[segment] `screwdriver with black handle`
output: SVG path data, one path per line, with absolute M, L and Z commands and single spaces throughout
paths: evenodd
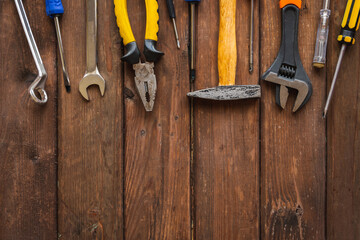
M 333 93 L 335 85 L 341 64 L 345 51 L 347 46 L 352 46 L 355 42 L 355 34 L 359 27 L 360 21 L 359 23 L 360 9 L 360 0 L 348 0 L 345 11 L 343 19 L 341 25 L 341 30 L 338 36 L 337 41 L 342 44 L 338 60 L 333 78 L 330 90 L 328 96 L 324 110 L 323 117 L 325 118 L 327 114 L 329 106 Z
M 62 64 L 63 76 L 64 81 L 66 90 L 68 92 L 70 92 L 70 81 L 65 62 L 64 52 L 61 35 L 59 20 L 59 17 L 63 16 L 64 10 L 61 0 L 46 0 L 46 12 L 48 16 L 54 19 L 55 26 L 58 43 L 59 50 L 60 54 L 60 59 Z
M 181 49 L 180 48 L 180 43 L 178 34 L 176 24 L 175 18 L 176 20 L 175 8 L 173 2 L 173 0 L 166 0 L 167 8 L 168 8 L 169 16 L 172 21 L 174 29 L 175 36 L 177 45 L 177 48 Z

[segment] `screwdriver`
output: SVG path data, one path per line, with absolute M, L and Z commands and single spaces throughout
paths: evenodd
M 326 53 L 328 37 L 329 29 L 329 21 L 331 12 L 329 8 L 330 6 L 330 0 L 324 0 L 323 3 L 323 9 L 320 10 L 320 19 L 318 28 L 316 41 L 315 50 L 313 61 L 313 66 L 317 68 L 322 68 L 325 66 L 326 58 Z
M 177 30 L 176 23 L 175 18 L 176 20 L 175 8 L 172 0 L 166 0 L 166 2 L 170 18 L 171 18 L 173 24 L 174 30 L 177 46 L 178 49 L 180 49 L 180 43 Z
M 185 1 L 190 3 L 190 75 L 191 81 L 194 81 L 195 79 L 195 8 L 196 4 L 200 2 L 200 0 L 185 0 Z
M 342 43 L 341 49 L 332 82 L 324 110 L 323 117 L 325 118 L 328 111 L 329 105 L 333 94 L 334 88 L 339 71 L 344 54 L 347 46 L 353 45 L 355 42 L 355 32 L 358 30 L 360 22 L 359 23 L 360 9 L 360 0 L 348 0 L 345 11 L 341 26 L 341 30 L 338 36 L 337 41 Z
M 64 13 L 64 9 L 61 0 L 46 0 L 46 12 L 48 16 L 54 19 L 55 26 L 58 43 L 59 50 L 60 54 L 60 58 L 62 66 L 63 76 L 65 87 L 67 92 L 70 92 L 71 88 L 70 86 L 70 82 L 68 74 L 66 67 L 64 55 L 64 51 L 62 41 L 60 27 L 59 21 L 59 17 Z

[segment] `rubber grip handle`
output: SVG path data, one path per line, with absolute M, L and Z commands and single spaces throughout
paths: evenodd
M 281 9 L 285 7 L 286 6 L 291 4 L 297 6 L 300 10 L 301 8 L 302 1 L 300 0 L 280 0 L 279 5 Z
M 118 24 L 120 34 L 123 39 L 123 42 L 125 46 L 129 43 L 135 41 L 135 38 L 132 31 L 127 11 L 127 0 L 114 0 L 115 9 L 115 13 L 117 20 L 117 26 Z
M 157 36 L 159 29 L 159 20 L 158 5 L 158 1 L 156 0 L 145 0 L 146 8 L 146 25 L 145 40 L 151 40 L 156 41 L 158 40 L 158 36 Z M 126 0 L 122 0 L 124 1 Z
M 360 21 L 359 22 L 360 10 L 360 0 L 348 0 L 345 11 L 341 26 L 341 31 L 339 35 L 337 40 L 342 43 L 349 44 L 354 44 L 355 42 L 355 32 L 359 29 L 359 25 Z
M 220 18 L 219 31 L 218 54 L 218 64 L 219 82 L 219 86 L 235 85 L 235 81 L 237 58 L 236 33 L 235 19 L 236 17 L 236 0 L 219 0 L 220 10 Z
M 173 0 L 166 0 L 166 2 L 169 14 L 169 16 L 172 20 L 172 18 L 176 18 L 175 10 L 173 2 Z
M 56 15 L 62 15 L 64 13 L 64 9 L 61 0 L 45 0 L 46 4 L 46 12 L 49 17 L 52 17 Z

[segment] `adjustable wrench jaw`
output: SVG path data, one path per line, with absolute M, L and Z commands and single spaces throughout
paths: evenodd
M 293 108 L 293 112 L 295 112 L 303 107 L 309 100 L 312 94 L 312 87 L 311 83 L 303 80 L 296 79 L 290 80 L 278 75 L 274 72 L 270 72 L 265 76 L 263 78 L 264 80 L 270 82 L 277 84 L 276 89 L 276 102 L 281 108 L 285 108 L 289 93 L 288 92 L 288 88 L 296 89 L 298 92 Z
M 266 71 L 262 77 L 263 80 L 277 84 L 276 85 L 276 102 L 280 107 L 284 109 L 289 95 L 288 88 L 296 89 L 298 93 L 293 109 L 293 113 L 302 108 L 309 100 L 312 94 L 312 84 L 302 65 L 298 49 L 298 26 L 299 8 L 296 6 L 291 4 L 282 8 L 282 37 L 280 49 L 276 59 L 270 68 Z

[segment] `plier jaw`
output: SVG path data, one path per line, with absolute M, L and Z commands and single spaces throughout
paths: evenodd
M 133 65 L 133 69 L 135 70 L 135 84 L 139 95 L 141 99 L 146 111 L 149 112 L 153 110 L 156 94 L 157 86 L 156 77 L 154 73 L 154 63 L 152 62 L 147 62 L 143 63 L 139 62 L 139 63 Z

